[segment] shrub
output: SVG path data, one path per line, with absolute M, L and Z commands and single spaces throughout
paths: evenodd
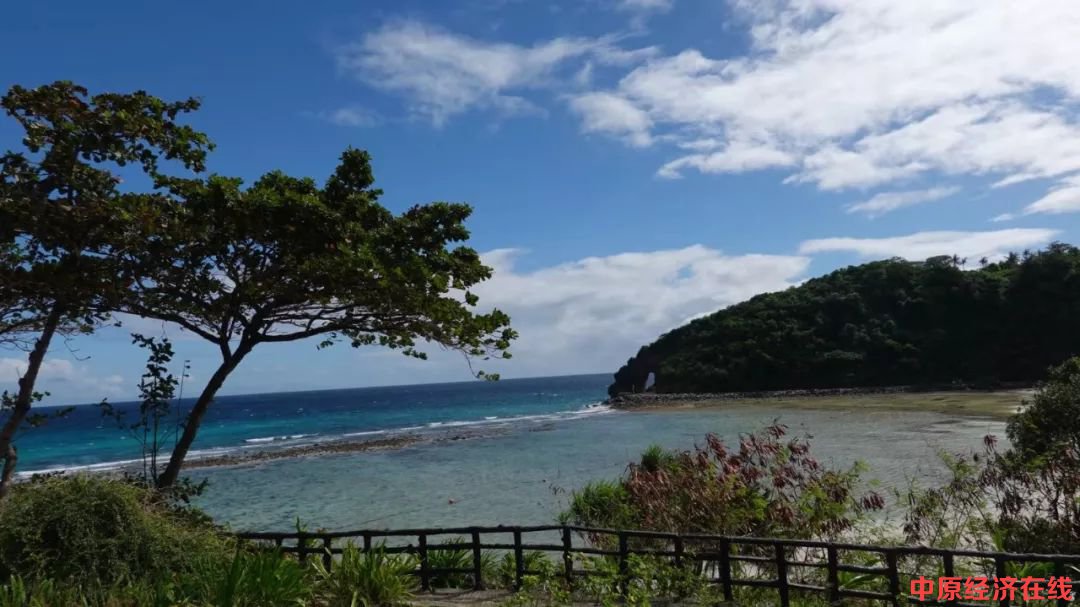
M 428 548 L 428 562 L 430 569 L 472 569 L 472 551 L 465 548 L 441 549 Z M 461 588 L 472 585 L 472 576 L 464 573 L 441 573 L 432 575 L 430 581 L 432 588 Z M 458 545 L 465 543 L 465 539 L 458 537 L 442 542 L 441 546 Z
M 224 565 L 211 559 L 200 560 L 189 574 L 176 577 L 177 595 L 197 605 L 213 605 L 217 607 L 281 607 L 301 605 L 313 594 L 313 583 L 306 570 L 296 560 L 284 557 L 279 550 L 256 550 L 250 551 L 237 550 L 232 562 Z
M 196 560 L 204 558 L 227 563 L 229 542 L 214 529 L 172 509 L 150 490 L 116 480 L 89 476 L 50 477 L 17 486 L 0 505 L 0 576 L 16 574 L 29 579 L 46 578 L 81 585 L 109 586 L 118 580 L 151 578 L 188 571 Z
M 668 559 L 635 555 L 628 557 L 626 578 L 621 576 L 617 559 L 606 557 L 580 559 L 578 568 L 588 574 L 577 580 L 573 589 L 568 587 L 562 572 L 550 561 L 546 561 L 524 578 L 522 588 L 503 604 L 507 607 L 566 606 L 583 603 L 608 607 L 623 605 L 630 607 L 645 607 L 652 604 L 714 605 L 720 598 L 705 576 L 691 566 L 677 567 Z
M 859 498 L 855 492 L 860 470 L 857 465 L 848 470 L 828 470 L 811 457 L 809 443 L 802 439 L 785 439 L 786 427 L 775 423 L 760 433 L 742 436 L 737 449 L 729 449 L 717 436 L 708 435 L 706 445 L 691 451 L 661 453 L 654 447 L 645 452 L 640 463 L 630 465 L 626 474 L 617 482 L 592 483 L 574 494 L 568 511 L 561 517 L 563 522 L 589 526 L 768 537 L 829 537 L 848 530 L 869 510 L 881 509 L 885 502 L 873 491 Z
M 1028 407 L 1011 418 L 1006 426 L 1011 448 L 999 452 L 995 437 L 989 435 L 984 442 L 985 453 L 977 455 L 942 455 L 951 475 L 943 485 L 929 489 L 913 487 L 905 497 L 909 507 L 905 515 L 905 541 L 943 547 L 958 547 L 997 551 L 1073 554 L 1080 549 L 1080 426 L 1080 358 L 1074 358 L 1050 370 L 1046 381 L 1040 384 Z
M 59 585 L 50 580 L 43 580 L 35 582 L 29 582 L 18 576 L 11 576 L 5 585 L 0 586 L 0 607 L 64 607 L 77 604 L 79 598 L 77 592 L 72 588 Z
M 576 524 L 615 529 L 634 529 L 640 527 L 640 521 L 626 485 L 620 481 L 599 480 L 588 483 L 583 489 L 572 494 L 569 509 L 559 515 L 559 521 L 564 524 Z
M 1032 398 L 1024 403 L 1028 406 L 1008 420 L 1007 435 L 1016 454 L 1026 460 L 1032 460 L 1046 456 L 1056 449 L 1070 448 L 1074 451 L 1080 451 L 1080 357 L 1074 357 L 1049 370 L 1047 380 L 1041 383 Z
M 516 583 L 516 563 L 513 552 L 506 552 L 495 568 L 494 576 L 486 575 L 486 579 L 494 579 L 499 588 L 513 588 Z M 524 571 L 543 574 L 553 573 L 555 569 L 555 564 L 545 553 L 537 551 L 525 551 L 523 555 Z
M 313 593 L 313 581 L 296 561 L 273 551 L 238 551 L 230 563 L 207 559 L 198 562 L 187 572 L 170 578 L 119 580 L 108 586 L 90 582 L 79 584 L 43 578 L 28 581 L 18 576 L 12 576 L 6 585 L 0 586 L 0 607 L 284 607 L 306 605 Z
M 416 590 L 416 580 L 412 574 L 417 566 L 416 560 L 409 556 L 387 555 L 383 545 L 368 551 L 362 551 L 350 544 L 344 548 L 339 561 L 334 564 L 331 570 L 327 570 L 319 560 L 313 564 L 319 581 L 320 596 L 327 601 L 328 607 L 393 607 L 406 604 Z

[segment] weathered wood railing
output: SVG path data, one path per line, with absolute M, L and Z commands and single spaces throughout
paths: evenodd
M 524 577 L 538 572 L 527 570 L 526 551 L 561 554 L 563 573 L 568 582 L 592 572 L 574 568 L 574 555 L 616 557 L 620 573 L 626 577 L 630 555 L 646 555 L 671 558 L 678 565 L 697 561 L 728 602 L 733 600 L 736 586 L 776 589 L 778 605 L 789 606 L 793 592 L 814 594 L 836 604 L 846 598 L 878 601 L 888 605 L 912 604 L 951 607 L 982 607 L 992 602 L 922 600 L 909 596 L 901 584 L 903 560 L 924 559 L 915 575 L 954 577 L 958 559 L 972 560 L 984 568 L 992 568 L 993 576 L 1006 578 L 1009 564 L 1041 563 L 1053 566 L 1053 576 L 1066 577 L 1080 569 L 1080 555 L 1030 554 L 939 549 L 921 546 L 882 546 L 803 540 L 774 539 L 592 528 L 567 525 L 541 525 L 346 531 L 342 532 L 238 532 L 238 539 L 268 543 L 304 561 L 313 556 L 321 558 L 325 567 L 333 568 L 333 559 L 349 541 L 366 552 L 378 544 L 387 554 L 414 553 L 420 564 L 416 572 L 423 590 L 430 590 L 435 575 L 469 575 L 476 590 L 484 587 L 483 550 L 505 551 L 513 555 L 515 585 L 520 588 Z M 454 569 L 430 567 L 429 556 L 434 551 L 471 550 L 472 567 Z M 878 580 L 878 589 L 853 588 L 841 582 L 841 574 L 857 574 Z M 826 569 L 826 584 L 811 584 L 799 570 Z M 430 543 L 431 537 L 468 537 L 468 542 Z M 860 564 L 844 563 L 840 555 L 859 554 L 865 556 Z M 547 534 L 547 541 L 525 544 L 524 535 Z M 510 536 L 511 541 L 483 543 L 481 539 L 495 535 Z M 996 602 L 1003 607 L 1011 607 L 1007 597 Z M 575 533 L 585 538 L 574 544 Z M 879 565 L 867 564 L 868 555 Z M 609 543 L 618 549 L 598 547 Z M 1059 607 L 1071 601 L 1058 599 Z M 1070 586 L 1080 588 L 1080 579 Z M 1013 600 L 1011 606 L 1019 605 L 1021 600 Z

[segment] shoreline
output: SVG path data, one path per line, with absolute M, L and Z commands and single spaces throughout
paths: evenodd
M 853 388 L 818 390 L 793 390 L 769 392 L 734 393 L 651 393 L 623 394 L 605 401 L 614 409 L 631 412 L 659 412 L 728 407 L 779 407 L 797 409 L 869 410 L 884 411 L 926 411 L 971 417 L 1007 418 L 1022 408 L 1024 400 L 1033 391 L 1029 388 L 1017 388 L 994 390 L 928 390 L 896 387 L 892 388 Z

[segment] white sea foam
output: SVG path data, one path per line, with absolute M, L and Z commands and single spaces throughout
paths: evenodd
M 252 449 L 279 448 L 299 444 L 378 435 L 394 435 L 413 432 L 444 432 L 452 428 L 475 427 L 479 426 L 504 427 L 520 424 L 532 424 L 580 419 L 615 412 L 612 408 L 599 402 L 586 405 L 582 408 L 551 413 L 508 417 L 486 416 L 482 419 L 438 422 L 431 422 L 425 425 L 345 433 L 338 435 L 322 436 L 318 433 L 268 436 L 245 439 L 242 445 L 204 449 L 190 452 L 188 457 L 192 460 Z M 121 460 L 81 465 L 63 465 L 40 469 L 18 472 L 16 477 L 25 478 L 34 474 L 88 472 L 106 472 L 132 467 L 142 463 L 140 459 Z
M 372 431 L 367 431 L 348 433 L 343 434 L 342 437 L 347 437 L 351 438 L 353 437 L 368 436 L 385 434 L 389 432 L 388 430 L 376 430 Z
M 278 437 L 274 436 L 270 437 L 263 437 L 247 439 L 243 442 L 251 444 L 268 443 L 277 440 L 281 440 L 287 438 L 283 436 Z
M 251 444 L 264 444 L 278 441 L 293 440 L 298 440 L 318 435 L 316 434 L 297 434 L 295 435 L 289 435 L 273 436 L 252 438 L 244 440 L 244 443 Z

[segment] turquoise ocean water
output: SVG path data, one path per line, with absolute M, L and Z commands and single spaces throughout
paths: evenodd
M 291 530 L 297 518 L 312 528 L 354 529 L 477 524 L 549 523 L 564 506 L 569 492 L 594 479 L 617 476 L 649 444 L 688 449 L 710 432 L 732 440 L 778 419 L 794 432 L 813 437 L 813 450 L 823 462 L 843 467 L 862 460 L 869 468 L 868 477 L 887 485 L 898 485 L 915 476 L 931 482 L 939 471 L 937 450 L 973 451 L 986 433 L 1002 434 L 1001 422 L 926 412 L 886 411 L 834 410 L 783 409 L 773 405 L 653 412 L 620 412 L 601 406 L 610 375 L 581 376 L 223 397 L 214 404 L 200 432 L 196 454 L 272 448 L 347 438 L 386 437 L 401 433 L 418 433 L 438 437 L 470 435 L 470 439 L 425 443 L 393 450 L 305 457 L 236 467 L 193 469 L 190 476 L 211 481 L 199 504 L 218 519 L 242 530 Z M 90 408 L 80 408 L 75 415 L 21 435 L 21 470 L 108 468 L 139 457 L 137 444 Z

